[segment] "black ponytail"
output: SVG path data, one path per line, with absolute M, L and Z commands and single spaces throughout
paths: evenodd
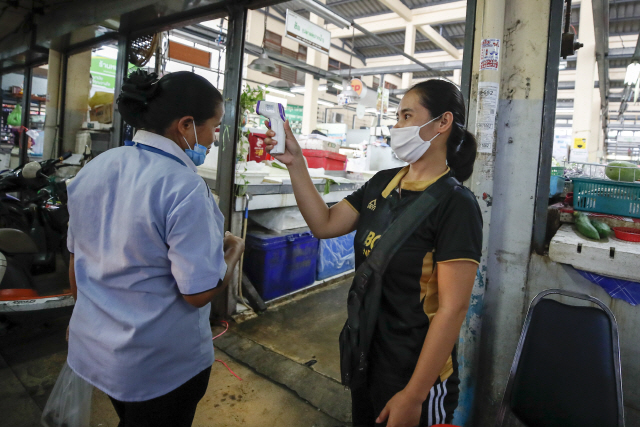
M 440 79 L 432 79 L 417 84 L 410 89 L 418 94 L 421 105 L 428 109 L 433 117 L 438 117 L 448 111 L 452 113 L 454 122 L 449 137 L 446 142 L 447 150 L 447 162 L 457 179 L 462 182 L 470 178 L 473 171 L 477 150 L 477 144 L 474 135 L 467 131 L 464 127 L 466 121 L 464 100 L 460 91 L 453 83 Z
M 136 70 L 124 79 L 122 90 L 117 101 L 119 111 L 125 121 L 133 127 L 150 131 L 162 135 L 174 120 L 187 116 L 193 116 L 196 124 L 200 125 L 217 114 L 222 106 L 223 99 L 219 91 L 207 80 L 203 77 L 187 71 L 168 74 L 158 80 L 156 73 L 148 73 L 143 70 Z

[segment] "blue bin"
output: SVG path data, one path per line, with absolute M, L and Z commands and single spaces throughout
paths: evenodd
M 562 194 L 564 190 L 565 180 L 563 176 L 552 175 L 550 178 L 550 189 L 549 196 L 550 198 L 558 195 Z
M 243 270 L 263 299 L 267 301 L 290 293 L 313 284 L 315 277 L 318 248 L 318 241 L 307 228 L 302 228 L 279 233 L 268 231 L 248 231 L 247 236 Z
M 318 255 L 317 270 L 317 280 L 322 280 L 339 274 L 354 268 L 355 264 L 354 243 L 355 231 L 353 232 L 336 238 L 320 240 Z

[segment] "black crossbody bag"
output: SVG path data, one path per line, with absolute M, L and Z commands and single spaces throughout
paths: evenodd
M 368 364 L 368 355 L 378 316 L 384 273 L 390 260 L 407 239 L 438 205 L 440 201 L 456 187 L 461 185 L 455 178 L 450 177 L 432 185 L 426 190 L 388 227 L 367 258 L 356 271 L 348 296 L 348 318 L 339 337 L 340 353 L 341 381 L 344 386 L 354 389 L 366 384 Z

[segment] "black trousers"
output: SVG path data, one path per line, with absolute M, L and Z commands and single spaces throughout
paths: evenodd
M 369 375 L 369 380 L 367 385 L 351 392 L 352 400 L 352 421 L 354 427 L 367 427 L 386 426 L 386 422 L 381 424 L 376 424 L 375 421 L 389 400 L 406 386 L 406 381 L 384 379 L 374 373 Z M 458 404 L 459 390 L 459 379 L 453 376 L 442 382 L 439 378 L 431 389 L 429 395 L 423 404 L 419 427 L 427 427 L 437 424 L 443 424 L 452 422 L 454 411 Z
M 110 397 L 112 403 L 120 419 L 119 427 L 191 427 L 198 402 L 202 399 L 206 391 L 211 371 L 210 366 L 176 389 L 166 394 L 147 401 L 135 402 L 123 402 Z

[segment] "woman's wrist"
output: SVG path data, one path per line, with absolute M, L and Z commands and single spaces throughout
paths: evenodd
M 290 164 L 286 165 L 289 170 L 294 169 L 298 169 L 303 168 L 301 169 L 306 169 L 306 166 L 303 154 L 298 156 L 294 157 Z
M 427 399 L 430 389 L 431 388 L 425 389 L 424 384 L 418 384 L 410 380 L 404 390 L 408 398 L 415 400 L 417 402 L 423 402 Z

